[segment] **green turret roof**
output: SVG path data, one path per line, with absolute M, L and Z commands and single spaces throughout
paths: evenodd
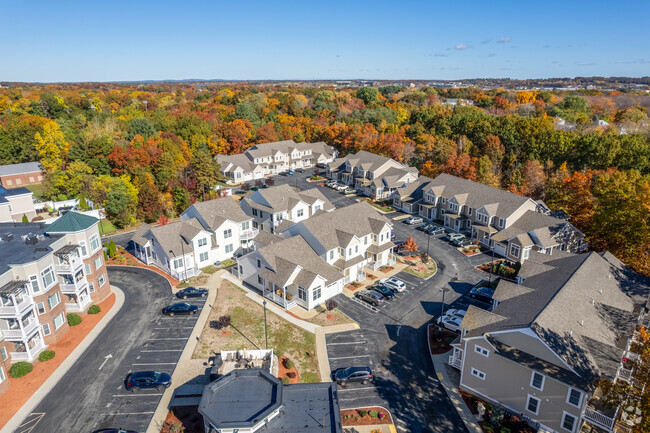
M 88 229 L 99 221 L 97 218 L 87 215 L 86 215 L 71 211 L 62 216 L 53 223 L 47 227 L 46 232 L 51 233 L 76 232 Z

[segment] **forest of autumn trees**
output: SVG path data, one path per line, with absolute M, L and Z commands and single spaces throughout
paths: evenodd
M 196 86 L 188 84 L 121 85 L 121 84 L 19 85 L 0 88 L 0 164 L 7 164 L 40 160 L 46 172 L 42 193 L 45 198 L 58 199 L 81 197 L 103 204 L 110 219 L 120 227 L 177 215 L 195 200 L 214 196 L 212 188 L 220 177 L 214 155 L 240 153 L 253 144 L 290 139 L 309 142 L 324 141 L 345 154 L 365 149 L 418 167 L 427 177 L 446 172 L 545 201 L 551 208 L 565 210 L 596 251 L 608 249 L 637 270 L 650 275 L 650 125 L 647 114 L 650 98 L 648 94 L 592 91 L 572 92 L 485 90 L 474 88 L 448 89 L 389 86 L 378 88 L 327 88 L 237 85 Z M 448 97 L 472 102 L 473 106 L 444 104 Z

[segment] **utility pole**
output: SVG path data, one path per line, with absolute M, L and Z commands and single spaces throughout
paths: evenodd
M 268 338 L 267 327 L 266 308 L 266 300 L 263 300 L 264 316 L 265 335 L 265 347 L 267 351 L 268 349 Z

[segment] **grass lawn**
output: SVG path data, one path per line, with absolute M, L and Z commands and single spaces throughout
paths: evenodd
M 423 263 L 419 258 L 417 259 L 410 259 L 409 261 L 416 263 L 404 269 L 405 273 L 406 272 L 421 278 L 425 279 L 433 275 L 436 271 L 437 267 L 435 261 L 432 259 L 430 259 L 428 264 Z
M 228 281 L 223 281 L 213 305 L 208 321 L 202 332 L 200 339 L 201 344 L 197 344 L 192 358 L 207 360 L 212 353 L 218 353 L 222 350 L 256 349 L 265 347 L 264 316 L 263 307 L 247 297 L 245 291 Z M 310 383 L 320 381 L 315 340 L 315 335 L 291 324 L 268 310 L 267 311 L 268 345 L 278 357 L 285 356 L 292 360 L 297 369 L 301 382 Z M 224 330 L 213 329 L 210 325 L 224 315 L 230 315 L 231 321 L 231 326 Z
M 101 232 L 101 236 L 105 236 L 117 231 L 117 229 L 108 219 L 104 218 L 100 221 L 99 227 Z
M 385 206 L 379 203 L 373 201 L 369 199 L 365 199 L 370 205 L 384 212 L 392 212 L 394 209 L 390 206 Z
M 324 311 L 315 316 L 309 320 L 312 323 L 322 326 L 339 325 L 339 324 L 352 323 L 353 321 L 348 317 L 337 309 L 330 311 Z
M 29 185 L 25 187 L 32 192 L 34 196 L 34 198 L 38 199 L 42 201 L 48 201 L 43 197 L 43 193 L 44 187 L 42 184 L 32 184 L 34 185 Z

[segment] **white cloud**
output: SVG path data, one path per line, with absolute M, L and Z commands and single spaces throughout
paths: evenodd
M 498 42 L 501 43 L 509 43 L 511 39 L 511 36 L 506 36 L 501 38 L 500 38 Z
M 457 50 L 466 50 L 468 47 L 468 45 L 464 44 L 457 44 L 454 48 Z

